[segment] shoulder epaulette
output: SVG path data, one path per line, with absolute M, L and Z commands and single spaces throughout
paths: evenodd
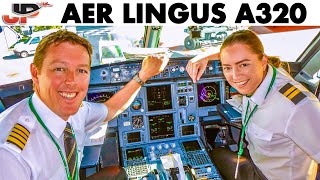
M 280 89 L 279 92 L 289 99 L 290 100 L 295 104 L 297 104 L 307 96 L 298 89 L 298 88 L 293 85 L 289 83 L 288 83 Z
M 11 143 L 15 145 L 22 150 L 23 150 L 27 142 L 28 138 L 30 134 L 30 132 L 25 127 L 18 123 L 13 127 L 13 128 L 10 133 L 8 137 L 7 142 Z

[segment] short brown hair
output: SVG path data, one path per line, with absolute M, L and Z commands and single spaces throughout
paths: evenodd
M 43 38 L 38 45 L 34 56 L 33 63 L 39 71 L 41 71 L 43 63 L 43 61 L 45 57 L 47 49 L 52 45 L 58 45 L 62 43 L 67 42 L 76 45 L 80 45 L 84 47 L 87 51 L 89 56 L 89 62 L 91 65 L 91 55 L 93 51 L 92 46 L 88 40 L 72 32 L 65 30 L 59 30 L 57 31 L 52 33 Z

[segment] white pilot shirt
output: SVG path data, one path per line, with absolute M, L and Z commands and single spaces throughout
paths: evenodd
M 33 114 L 29 107 L 27 98 L 6 110 L 0 116 L 0 179 L 3 180 L 19 180 L 23 179 L 42 180 L 46 179 L 59 180 L 65 180 L 67 177 L 62 159 L 55 144 Z M 106 105 L 95 103 L 83 102 L 77 113 L 69 117 L 68 121 L 71 125 L 75 133 L 78 152 L 78 169 L 80 166 L 86 133 L 101 125 L 103 121 L 107 116 L 108 111 Z M 46 126 L 51 131 L 52 135 L 58 143 L 64 154 L 63 132 L 66 125 L 66 122 L 50 110 L 39 98 L 35 93 L 32 98 L 32 101 L 37 112 Z M 16 145 L 7 141 L 9 135 L 16 123 L 20 124 L 30 132 L 25 145 L 22 150 Z
M 308 91 L 300 84 L 284 74 L 277 70 L 276 78 L 271 90 L 265 100 L 266 93 L 272 78 L 273 70 L 269 64 L 268 72 L 265 78 L 253 95 L 249 98 L 243 95 L 242 103 L 243 111 L 242 115 L 244 117 L 248 101 L 250 101 L 250 106 L 248 115 L 255 105 L 259 105 L 254 113 L 247 126 L 246 133 L 246 139 L 248 142 L 248 147 L 252 160 L 268 179 L 291 180 L 315 179 L 317 168 L 317 163 L 320 163 L 320 145 L 319 141 L 320 135 L 320 104 L 316 97 Z M 288 95 L 291 90 L 285 93 L 283 92 L 293 85 L 299 90 Z

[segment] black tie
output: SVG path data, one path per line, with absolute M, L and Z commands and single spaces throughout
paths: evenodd
M 74 179 L 76 170 L 76 154 L 77 150 L 76 145 L 76 141 L 72 134 L 72 132 L 70 124 L 67 121 L 66 129 L 65 127 L 64 134 L 64 145 L 65 149 L 66 157 L 68 164 L 70 175 L 72 179 Z

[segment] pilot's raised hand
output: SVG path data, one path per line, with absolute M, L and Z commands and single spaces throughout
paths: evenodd
M 156 55 L 152 55 L 145 57 L 142 63 L 142 67 L 139 73 L 139 78 L 140 76 L 141 80 L 145 82 L 146 81 L 153 76 L 157 75 L 158 74 L 162 71 L 163 71 L 169 60 L 169 59 L 166 55 L 162 55 L 158 54 Z
M 209 60 L 218 60 L 219 58 L 219 52 L 206 52 L 206 53 L 199 55 L 189 60 L 188 65 L 187 63 L 186 69 L 193 82 L 194 83 L 200 79 L 205 70 Z

